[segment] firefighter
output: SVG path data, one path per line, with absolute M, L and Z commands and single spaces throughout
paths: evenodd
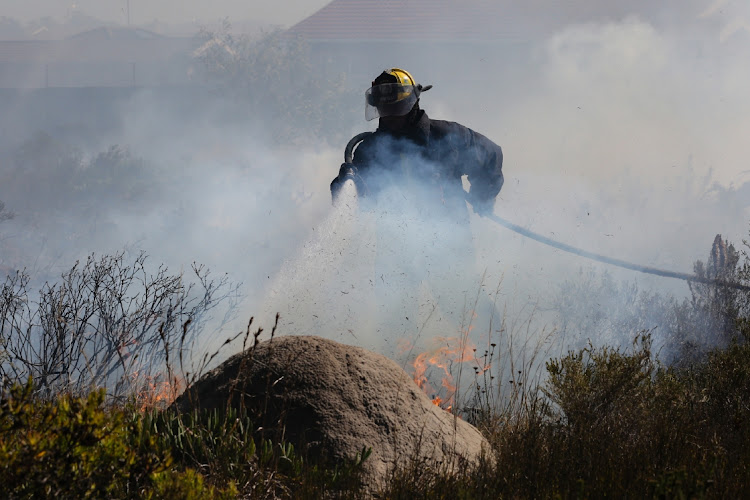
M 393 68 L 382 72 L 366 92 L 366 120 L 379 118 L 378 129 L 359 144 L 350 163 L 344 163 L 330 186 L 334 203 L 347 180 L 352 179 L 357 187 L 358 203 L 374 221 L 376 237 L 375 285 L 378 305 L 379 336 L 397 332 L 415 331 L 425 325 L 426 317 L 448 319 L 439 325 L 466 328 L 467 314 L 486 324 L 494 312 L 494 304 L 485 292 L 478 302 L 471 297 L 477 297 L 481 279 L 475 268 L 473 245 L 466 200 L 477 214 L 492 214 L 495 200 L 503 185 L 502 149 L 482 135 L 455 122 L 430 119 L 419 105 L 421 94 L 432 87 L 417 84 L 411 74 L 402 69 Z M 465 174 L 470 184 L 468 193 L 464 190 L 462 178 Z
M 503 185 L 502 161 L 503 155 L 501 148 L 484 136 L 455 122 L 431 119 L 419 105 L 420 95 L 432 87 L 417 84 L 411 74 L 403 69 L 393 68 L 382 72 L 372 83 L 372 87 L 366 92 L 366 120 L 379 119 L 378 128 L 373 134 L 363 140 L 356 149 L 352 163 L 342 163 L 338 175 L 330 185 L 334 201 L 347 178 L 355 179 L 360 197 L 377 197 L 384 189 L 400 186 L 404 192 L 413 193 L 415 188 L 424 192 L 430 198 L 434 197 L 445 210 L 455 216 L 466 212 L 464 201 L 468 200 L 475 212 L 480 215 L 492 213 L 495 199 Z M 463 190 L 462 175 L 467 175 L 470 186 L 468 194 Z

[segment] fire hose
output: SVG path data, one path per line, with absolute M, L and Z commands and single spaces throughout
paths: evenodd
M 557 241 L 522 227 L 494 214 L 485 214 L 483 217 L 496 223 L 521 235 L 557 249 L 592 260 L 630 270 L 647 274 L 693 282 L 721 286 L 750 292 L 750 286 L 718 279 L 715 279 L 645 266 L 595 253 Z M 344 154 L 345 164 L 352 164 L 355 146 L 374 132 L 362 132 L 351 139 L 346 146 Z M 355 179 L 355 184 L 359 183 Z

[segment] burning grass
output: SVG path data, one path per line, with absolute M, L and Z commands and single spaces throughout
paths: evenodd
M 415 382 L 427 395 L 431 397 L 434 404 L 448 411 L 452 411 L 455 401 L 458 388 L 453 372 L 453 367 L 461 363 L 478 362 L 475 356 L 476 349 L 468 338 L 466 333 L 460 337 L 454 338 L 439 338 L 435 339 L 439 346 L 434 349 L 418 354 L 413 364 L 414 373 L 413 377 Z M 427 373 L 430 368 L 436 369 L 440 372 L 442 389 L 445 397 L 441 397 L 436 389 L 432 387 Z M 489 369 L 486 365 L 482 370 Z

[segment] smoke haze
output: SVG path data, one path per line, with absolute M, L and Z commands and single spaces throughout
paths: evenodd
M 716 233 L 737 244 L 747 237 L 750 214 L 750 142 L 746 141 L 750 123 L 750 39 L 744 2 L 692 2 L 673 14 L 664 9 L 604 12 L 593 21 L 579 21 L 580 11 L 562 12 L 558 25 L 521 46 L 486 47 L 476 52 L 423 51 L 408 55 L 365 48 L 359 58 L 371 67 L 371 78 L 349 77 L 347 84 L 356 90 L 356 98 L 342 93 L 348 107 L 359 108 L 370 79 L 386 67 L 403 65 L 422 83 L 436 85 L 420 102 L 430 117 L 457 121 L 485 135 L 503 147 L 505 182 L 494 212 L 523 227 L 584 249 L 650 266 L 690 273 L 694 260 L 705 258 Z M 398 284 L 376 290 L 378 252 L 391 251 L 394 263 L 413 256 L 408 250 L 433 244 L 437 239 L 416 229 L 401 232 L 389 248 L 370 231 L 380 216 L 361 212 L 352 193 L 334 210 L 328 187 L 341 162 L 345 141 L 331 143 L 312 137 L 294 144 L 280 143 L 266 125 L 264 114 L 225 119 L 233 104 L 219 100 L 199 111 L 188 97 L 165 107 L 160 94 L 145 90 L 134 93 L 115 108 L 110 126 L 71 133 L 69 120 L 58 117 L 59 128 L 51 129 L 41 120 L 24 122 L 24 109 L 6 116 L 1 127 L 25 138 L 40 129 L 76 145 L 87 160 L 116 143 L 145 161 L 144 174 L 155 180 L 141 198 L 103 201 L 88 213 L 57 206 L 46 212 L 31 209 L 46 202 L 28 197 L 34 192 L 9 192 L 0 186 L 0 199 L 18 215 L 0 226 L 8 251 L 3 268 L 45 264 L 50 277 L 87 253 L 143 248 L 157 261 L 179 270 L 195 260 L 244 283 L 245 298 L 238 316 L 238 324 L 257 314 L 267 328 L 276 312 L 282 312 L 281 334 L 317 334 L 398 355 L 396 344 L 403 338 L 414 342 L 451 334 L 463 326 L 479 287 L 511 317 L 537 310 L 539 327 L 554 327 L 555 318 L 542 311 L 562 283 L 592 269 L 602 273 L 606 267 L 542 246 L 472 214 L 470 229 L 477 255 L 449 300 L 455 309 L 434 314 L 431 300 L 447 290 L 418 280 L 418 315 L 407 322 L 406 301 L 389 313 L 377 309 L 378 294 L 404 293 Z M 132 2 L 136 20 L 183 20 L 238 9 L 239 3 L 218 3 L 211 12 L 184 2 L 178 10 L 166 1 L 150 7 Z M 689 289 L 681 282 L 607 268 L 615 279 L 635 281 L 640 288 L 685 296 Z M 311 3 L 294 3 L 253 13 L 274 23 L 291 24 L 316 10 Z M 49 2 L 35 1 L 3 12 L 11 16 L 65 15 Z M 341 115 L 342 127 L 352 135 L 372 127 L 359 115 Z M 83 1 L 76 7 L 104 19 L 115 19 Z M 23 139 L 1 145 L 9 157 Z M 455 316 L 449 329 L 434 325 L 451 314 Z M 384 321 L 392 331 L 377 331 L 372 318 Z M 447 252 L 443 265 L 455 264 L 457 256 Z M 477 342 L 489 328 L 477 325 Z M 593 339 L 621 343 L 629 339 Z M 385 223 L 399 226 L 397 217 Z
M 124 24 L 127 20 L 127 9 L 129 4 L 131 12 L 131 24 L 142 24 L 157 20 L 164 22 L 178 24 L 194 22 L 205 23 L 228 17 L 237 21 L 252 20 L 270 25 L 291 25 L 308 16 L 326 4 L 327 0 L 287 0 L 281 4 L 257 0 L 246 1 L 232 0 L 216 0 L 211 2 L 163 0 L 158 2 L 150 2 L 139 0 L 109 0 L 105 2 L 98 0 L 83 0 L 68 2 L 62 2 L 58 0 L 4 0 L 0 3 L 2 15 L 24 21 L 47 17 L 63 19 L 77 12 L 83 13 L 110 22 L 117 22 Z

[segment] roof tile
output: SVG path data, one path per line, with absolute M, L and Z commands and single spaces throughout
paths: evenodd
M 502 2 L 495 0 L 334 0 L 317 12 L 290 28 L 289 35 L 324 41 L 371 40 L 449 40 L 464 39 L 495 40 L 520 37 L 522 30 L 519 24 L 514 21 L 517 16 L 507 7 L 513 2 Z

